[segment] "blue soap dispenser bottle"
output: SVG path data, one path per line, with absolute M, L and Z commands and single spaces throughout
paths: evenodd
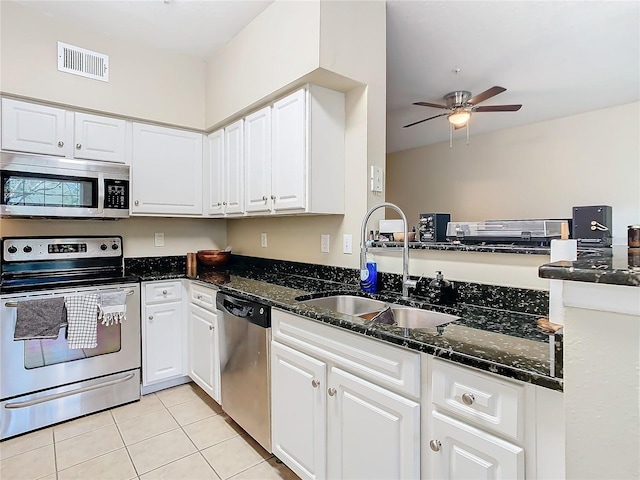
M 360 280 L 360 284 L 362 291 L 369 293 L 377 293 L 377 263 L 372 260 L 366 260 L 365 268 L 361 270 Z

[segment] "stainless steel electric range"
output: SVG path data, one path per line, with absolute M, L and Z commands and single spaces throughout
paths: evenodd
M 122 237 L 12 237 L 2 239 L 0 270 L 0 440 L 52 424 L 140 399 L 140 335 L 140 291 L 137 277 L 125 276 Z M 56 338 L 14 340 L 19 302 L 64 297 L 66 302 L 69 297 L 99 295 L 111 292 L 125 292 L 126 316 L 120 322 L 104 325 L 96 318 L 97 346 L 90 348 L 70 348 L 68 341 L 68 325 L 62 321 Z

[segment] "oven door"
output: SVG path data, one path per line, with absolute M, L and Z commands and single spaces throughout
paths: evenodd
M 0 400 L 21 396 L 29 393 L 66 385 L 129 370 L 140 368 L 140 296 L 138 283 L 113 286 L 52 290 L 0 296 Z M 58 339 L 13 341 L 16 319 L 16 302 L 34 299 L 50 298 L 54 296 L 79 295 L 112 291 L 123 289 L 128 293 L 126 303 L 126 319 L 119 324 L 104 326 L 98 321 L 98 347 L 89 349 L 69 349 L 65 337 L 67 327 L 61 327 Z

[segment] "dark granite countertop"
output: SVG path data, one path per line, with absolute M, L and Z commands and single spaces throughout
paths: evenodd
M 604 248 L 579 255 L 577 261 L 562 261 L 546 264 L 539 267 L 539 276 L 542 278 L 585 282 L 640 287 L 640 249 L 629 249 L 625 246 L 616 246 L 609 248 Z
M 419 298 L 404 302 L 397 294 L 385 292 L 367 296 L 388 302 L 420 307 L 455 315 L 461 319 L 441 327 L 407 330 L 403 328 L 379 324 L 371 324 L 360 318 L 336 313 L 301 303 L 298 299 L 332 293 L 360 293 L 356 287 L 334 282 L 294 275 L 262 274 L 254 278 L 244 272 L 240 276 L 232 272 L 221 282 L 220 272 L 200 272 L 197 278 L 191 278 L 207 285 L 214 285 L 222 291 L 267 304 L 305 317 L 374 338 L 405 348 L 427 353 L 508 377 L 562 391 L 561 364 L 562 354 L 560 336 L 549 336 L 540 332 L 535 323 L 540 316 L 465 304 L 453 306 L 429 305 Z M 551 356 L 556 356 L 559 362 L 555 363 Z M 554 377 L 554 369 L 558 370 Z

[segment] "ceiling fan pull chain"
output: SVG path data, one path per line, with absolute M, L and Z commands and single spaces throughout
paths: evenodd
M 453 128 L 453 124 L 449 123 L 450 133 L 450 150 L 452 147 L 452 138 Z
M 469 139 L 469 123 L 471 122 L 467 122 L 466 127 L 466 143 L 468 146 L 470 142 Z

